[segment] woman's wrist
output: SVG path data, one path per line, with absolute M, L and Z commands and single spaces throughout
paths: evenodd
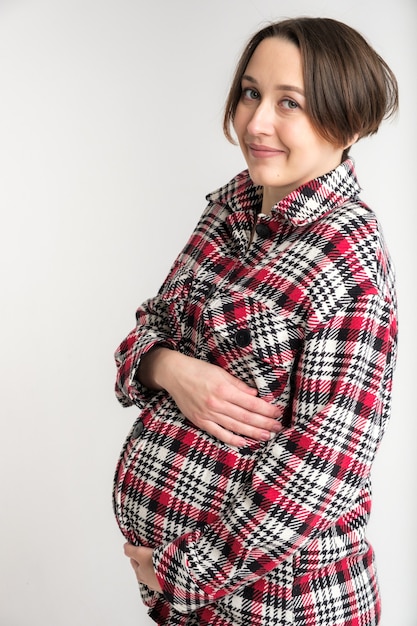
M 167 389 L 168 375 L 170 368 L 172 368 L 172 361 L 176 358 L 179 353 L 169 348 L 157 346 L 141 358 L 140 364 L 137 373 L 137 377 L 140 383 L 146 387 L 157 390 Z

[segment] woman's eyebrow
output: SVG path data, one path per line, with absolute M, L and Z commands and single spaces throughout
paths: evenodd
M 277 90 L 286 91 L 294 91 L 298 93 L 303 96 L 305 96 L 305 93 L 303 89 L 299 87 L 293 85 L 285 84 L 280 84 L 275 86 L 276 91 Z M 246 80 L 256 85 L 258 84 L 257 80 L 253 77 L 246 74 L 242 76 L 242 80 Z

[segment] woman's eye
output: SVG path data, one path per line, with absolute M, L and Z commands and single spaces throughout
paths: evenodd
M 242 97 L 249 100 L 255 100 L 259 98 L 259 92 L 253 88 L 243 88 L 242 91 Z
M 300 108 L 299 107 L 298 103 L 293 100 L 289 98 L 286 98 L 282 100 L 281 103 L 283 106 L 285 108 L 289 110 L 294 110 L 298 108 Z

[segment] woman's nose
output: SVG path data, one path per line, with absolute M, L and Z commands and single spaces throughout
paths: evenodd
M 249 121 L 247 128 L 248 132 L 252 135 L 265 134 L 273 134 L 275 117 L 274 108 L 267 102 L 260 102 Z

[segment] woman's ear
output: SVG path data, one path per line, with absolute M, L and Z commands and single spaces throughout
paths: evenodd
M 343 147 L 343 149 L 344 151 L 348 149 L 354 144 L 358 141 L 359 137 L 359 133 L 355 133 L 355 135 L 349 140 L 348 144 Z

